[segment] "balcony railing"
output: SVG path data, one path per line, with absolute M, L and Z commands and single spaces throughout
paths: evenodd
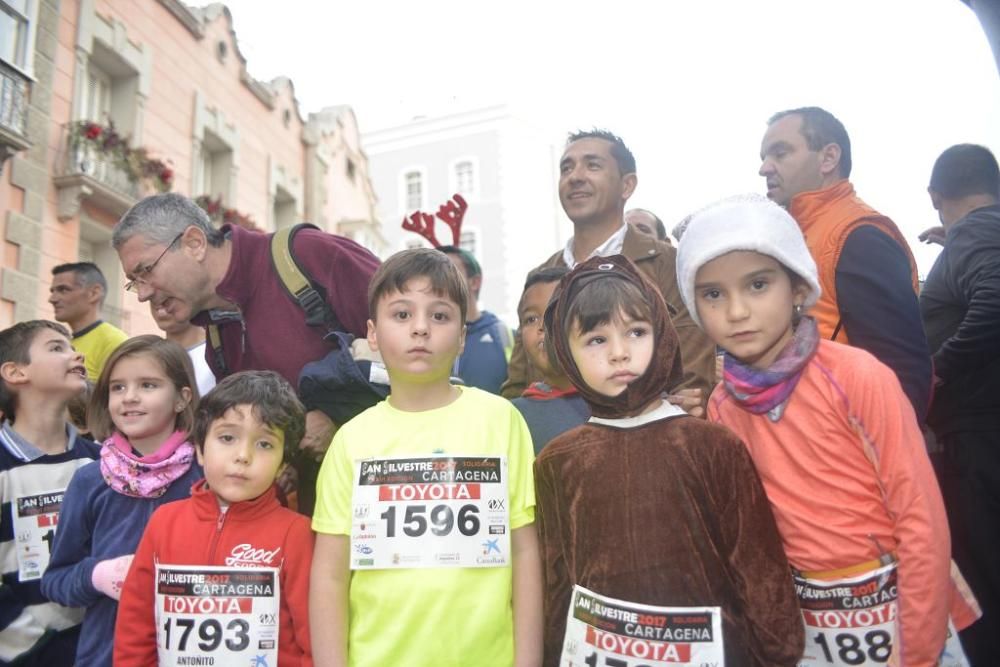
M 124 166 L 118 163 L 115 153 L 103 152 L 93 145 L 81 141 L 73 135 L 72 124 L 63 127 L 61 173 L 54 180 L 58 193 L 58 217 L 62 220 L 67 220 L 77 215 L 82 201 L 86 200 L 116 216 L 121 215 L 143 196 L 143 183 L 130 177 Z
M 30 85 L 27 77 L 0 59 L 0 170 L 7 158 L 19 151 L 29 148 L 31 144 L 27 138 L 27 119 Z
M 132 199 L 138 199 L 143 195 L 139 182 L 131 180 L 125 169 L 92 147 L 81 145 L 73 146 L 67 144 L 67 161 L 64 173 L 68 175 L 75 174 L 85 175 L 118 192 Z
M 29 81 L 24 75 L 0 60 L 0 126 L 25 137 L 29 94 Z

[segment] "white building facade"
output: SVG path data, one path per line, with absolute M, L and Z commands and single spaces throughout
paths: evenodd
M 556 137 L 520 119 L 507 106 L 499 105 L 439 117 L 415 119 L 409 123 L 363 134 L 363 143 L 369 159 L 370 177 L 378 200 L 377 209 L 387 255 L 409 247 L 431 245 L 414 233 L 401 229 L 402 220 L 417 210 L 432 214 L 456 192 L 468 202 L 459 245 L 473 254 L 482 266 L 484 279 L 479 305 L 516 326 L 516 309 L 526 274 L 564 244 L 572 228 L 558 201 L 558 161 L 562 149 Z M 435 231 L 440 244 L 452 244 L 451 231 L 439 221 Z

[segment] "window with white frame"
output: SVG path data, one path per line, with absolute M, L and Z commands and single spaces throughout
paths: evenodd
M 471 161 L 466 160 L 457 163 L 454 168 L 455 188 L 459 194 L 467 195 L 475 194 L 475 177 L 474 166 Z
M 32 16 L 34 8 L 32 0 L 0 0 L 0 59 L 23 70 L 29 69 L 30 44 L 32 40 Z
M 206 195 L 213 199 L 218 199 L 224 204 L 229 204 L 231 199 L 230 186 L 233 163 L 233 152 L 232 148 L 212 132 L 206 129 L 201 143 L 199 160 L 196 166 L 194 188 L 195 194 Z
M 413 170 L 406 173 L 404 179 L 406 210 L 416 210 L 423 207 L 423 176 L 421 172 Z
M 119 134 L 137 140 L 139 107 L 136 103 L 139 87 L 140 72 L 119 53 L 101 41 L 95 39 L 84 69 L 82 70 L 77 105 L 77 118 L 91 121 L 103 125 L 113 124 Z
M 110 76 L 95 64 L 91 63 L 86 72 L 86 80 L 81 92 L 80 107 L 80 117 L 103 125 L 108 123 L 111 118 L 111 107 L 112 81 Z
M 276 189 L 272 214 L 275 230 L 291 226 L 297 223 L 296 204 L 296 200 L 293 194 L 289 192 L 283 187 L 279 185 Z

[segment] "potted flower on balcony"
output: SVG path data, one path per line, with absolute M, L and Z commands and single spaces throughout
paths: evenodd
M 148 150 L 144 147 L 132 148 L 129 144 L 129 139 L 121 135 L 110 121 L 106 126 L 89 120 L 82 120 L 69 124 L 70 135 L 69 144 L 73 152 L 73 160 L 78 163 L 70 166 L 74 169 L 78 169 L 84 173 L 91 173 L 93 166 L 90 161 L 102 160 L 119 170 L 133 184 L 142 183 L 162 193 L 172 189 L 174 174 L 168 162 L 150 156 Z

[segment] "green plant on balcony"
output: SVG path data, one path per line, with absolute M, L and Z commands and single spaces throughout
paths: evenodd
M 223 205 L 220 197 L 214 199 L 209 195 L 200 195 L 193 201 L 204 210 L 205 210 L 211 220 L 217 224 L 230 224 L 239 226 L 252 231 L 262 231 L 249 215 L 242 213 L 236 209 L 232 208 L 228 208 Z
M 105 159 L 118 168 L 134 183 L 144 182 L 159 192 L 166 192 L 172 189 L 174 174 L 169 163 L 150 156 L 148 150 L 143 147 L 132 148 L 129 144 L 129 139 L 121 135 L 110 121 L 106 126 L 87 120 L 81 120 L 70 124 L 70 145 L 75 150 L 85 149 Z

